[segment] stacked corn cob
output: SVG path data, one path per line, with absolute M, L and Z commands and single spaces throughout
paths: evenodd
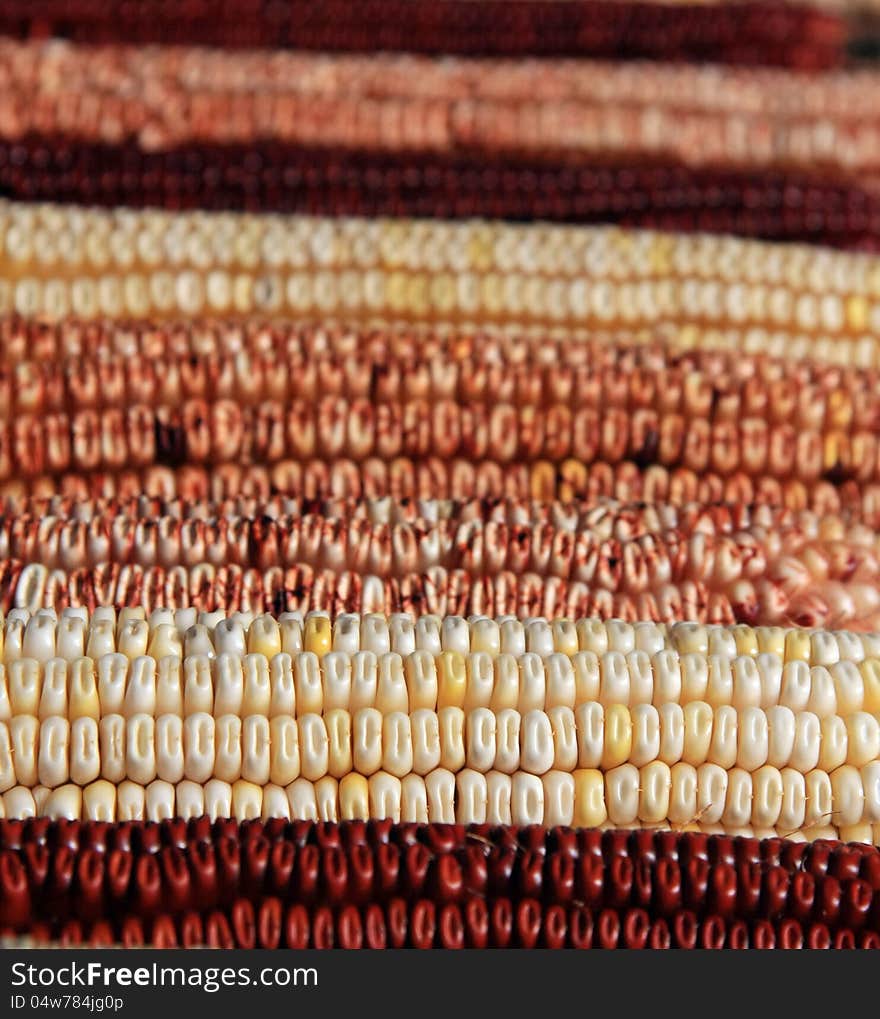
M 345 4 L 255 3 L 245 32 L 220 4 L 131 5 L 110 22 L 104 4 L 41 0 L 0 12 L 0 428 L 0 933 L 63 943 L 252 946 L 878 947 L 880 939 L 880 511 L 880 282 L 876 74 L 843 68 L 846 23 L 836 14 L 755 4 L 722 9 L 550 0 Z
M 336 826 L 306 822 L 209 823 L 118 824 L 113 830 L 74 822 L 47 828 L 38 822 L 0 822 L 0 875 L 3 917 L 7 922 L 37 910 L 30 937 L 38 944 L 56 936 L 63 944 L 186 946 L 328 948 L 440 947 L 767 948 L 876 947 L 878 853 L 874 848 L 670 833 L 551 829 L 399 825 L 353 822 Z
M 728 832 L 813 833 L 871 842 L 880 814 L 880 668 L 876 636 L 764 627 L 639 624 L 421 616 L 340 615 L 333 624 L 324 614 L 234 615 L 158 610 L 147 620 L 136 610 L 82 612 L 10 613 L 4 635 L 4 683 L 0 734 L 0 782 L 6 816 L 47 816 L 106 821 L 200 816 L 289 817 L 328 821 L 389 817 L 395 821 L 595 827 L 604 824 L 721 827 Z

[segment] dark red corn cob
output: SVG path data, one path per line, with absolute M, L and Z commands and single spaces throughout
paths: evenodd
M 291 47 L 310 50 L 351 51 L 397 50 L 468 55 L 526 56 L 595 56 L 610 59 L 693 60 L 816 68 L 832 66 L 841 60 L 845 31 L 841 19 L 809 8 L 756 2 L 717 7 L 603 2 L 599 0 L 523 0 L 513 6 L 504 0 L 447 0 L 430 6 L 399 0 L 364 0 L 356 5 L 343 0 L 325 0 L 318 7 L 305 0 L 287 0 L 280 7 L 269 0 L 249 0 L 246 12 L 221 0 L 186 0 L 160 6 L 142 0 L 111 8 L 91 0 L 6 0 L 0 12 L 0 33 L 17 36 L 58 35 L 86 43 L 127 42 L 242 47 Z
M 635 227 L 734 234 L 770 240 L 820 243 L 836 247 L 877 250 L 880 200 L 854 184 L 826 180 L 801 172 L 692 169 L 672 164 L 594 166 L 581 162 L 539 162 L 495 153 L 459 154 L 368 152 L 360 150 L 310 149 L 269 141 L 260 142 L 260 161 L 254 161 L 250 146 L 191 144 L 159 152 L 142 151 L 134 141 L 112 146 L 47 134 L 0 143 L 0 194 L 22 201 L 74 202 L 95 205 L 301 213 L 316 215 L 429 217 L 447 219 L 477 216 L 498 219 L 591 223 L 613 222 Z
M 109 936 L 130 944 L 147 937 L 160 944 L 274 945 L 361 946 L 408 944 L 420 947 L 595 945 L 599 947 L 807 947 L 873 945 L 880 928 L 880 872 L 869 863 L 879 855 L 875 848 L 819 841 L 790 854 L 786 843 L 678 833 L 576 832 L 563 829 L 396 825 L 384 822 L 350 824 L 189 822 L 184 833 L 176 822 L 94 827 L 91 823 L 41 825 L 0 821 L 1 840 L 19 845 L 0 851 L 0 922 L 7 931 L 49 930 L 64 943 L 107 943 Z M 111 848 L 120 833 L 127 849 Z

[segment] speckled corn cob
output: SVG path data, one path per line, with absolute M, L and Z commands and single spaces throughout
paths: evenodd
M 121 513 L 93 516 L 88 522 L 47 515 L 29 519 L 20 506 L 15 515 L 0 517 L 0 606 L 30 609 L 97 604 L 191 605 L 207 610 L 314 609 L 369 611 L 445 611 L 527 616 L 543 612 L 671 622 L 683 618 L 719 623 L 757 622 L 875 629 L 878 624 L 876 543 L 869 528 L 839 518 L 756 508 L 597 505 L 584 510 L 559 508 L 552 522 L 545 507 L 498 507 L 487 521 L 479 504 L 453 517 L 442 503 L 425 502 L 405 523 L 384 521 L 382 504 L 350 509 L 271 518 L 261 506 L 257 518 L 229 515 L 207 520 Z
M 165 468 L 145 469 L 142 482 L 97 473 L 151 460 L 167 463 L 298 457 L 271 468 L 244 469 L 254 479 L 243 483 L 263 494 L 275 490 L 322 496 L 336 491 L 434 495 L 510 492 L 553 498 L 602 492 L 646 498 L 734 498 L 832 509 L 873 498 L 874 373 L 774 361 L 700 352 L 672 357 L 658 348 L 605 347 L 598 341 L 562 354 L 553 368 L 528 360 L 528 351 L 502 349 L 496 356 L 512 356 L 512 369 L 473 357 L 473 343 L 465 334 L 454 358 L 456 339 L 398 333 L 366 338 L 367 350 L 355 354 L 358 333 L 256 330 L 247 335 L 254 357 L 230 354 L 217 361 L 211 327 L 203 338 L 189 329 L 185 343 L 206 354 L 132 360 L 106 354 L 105 340 L 86 333 L 95 361 L 52 369 L 21 361 L 6 384 L 9 407 L 17 414 L 6 435 L 7 495 L 14 495 L 23 481 L 35 492 L 124 493 L 128 484 L 171 494 L 177 484 Z M 71 326 L 56 337 L 30 331 L 11 321 L 5 344 L 12 354 L 26 338 L 58 354 L 80 345 L 84 330 Z M 241 469 L 233 465 L 216 473 L 208 492 L 226 495 Z M 499 459 L 522 460 L 550 454 L 565 461 L 556 470 L 550 461 L 501 471 Z M 206 490 L 206 473 L 194 465 L 182 470 L 194 497 Z M 475 470 L 463 458 L 450 474 L 446 458 L 457 453 L 489 463 Z M 347 453 L 332 477 L 320 461 Z M 241 337 L 230 325 L 219 336 L 231 348 Z M 73 467 L 93 476 L 49 478 Z M 199 397 L 210 391 L 223 398 L 210 405 Z M 405 360 L 384 360 L 389 345 Z M 184 407 L 181 413 L 154 405 L 158 401 Z M 595 354 L 596 367 L 582 360 Z
M 808 487 L 799 481 L 762 476 L 757 483 L 740 473 L 726 479 L 713 472 L 698 473 L 682 467 L 669 470 L 656 464 L 643 470 L 633 463 L 585 465 L 574 460 L 515 464 L 457 459 L 449 462 L 434 458 L 421 460 L 399 457 L 390 462 L 371 460 L 359 465 L 349 460 L 296 462 L 282 461 L 272 466 L 227 464 L 211 469 L 189 464 L 175 468 L 154 466 L 140 470 L 16 478 L 0 486 L 0 498 L 8 508 L 51 500 L 129 500 L 144 495 L 152 500 L 225 501 L 245 498 L 258 504 L 279 495 L 306 500 L 393 499 L 402 500 L 447 499 L 588 500 L 613 497 L 625 502 L 665 502 L 677 505 L 720 502 L 778 506 L 797 511 L 807 509 L 822 516 L 847 513 L 862 521 L 876 521 L 880 512 L 880 488 L 871 484 L 817 482 Z

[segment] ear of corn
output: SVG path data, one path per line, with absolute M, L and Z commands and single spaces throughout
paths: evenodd
M 814 354 L 834 342 L 843 344 L 852 363 L 866 343 L 874 356 L 869 330 L 874 317 L 877 267 L 872 257 L 719 238 L 593 228 L 518 226 L 476 222 L 463 224 L 281 217 L 88 211 L 49 206 L 6 206 L 0 309 L 57 319 L 71 312 L 88 319 L 236 313 L 325 318 L 464 321 L 521 325 L 678 328 L 681 347 L 690 322 L 763 338 L 779 330 Z M 812 288 L 830 279 L 832 289 L 820 297 Z M 272 252 L 288 252 L 287 264 L 274 265 Z M 175 273 L 158 266 L 165 257 Z
M 544 519 L 540 507 L 513 503 L 501 518 L 482 521 L 470 515 L 485 512 L 478 503 L 451 517 L 445 504 L 426 500 L 419 515 L 393 524 L 381 519 L 381 503 L 347 505 L 344 511 L 271 519 L 227 515 L 218 520 L 181 520 L 175 514 L 142 516 L 112 511 L 92 518 L 91 524 L 49 516 L 38 520 L 22 516 L 0 518 L 0 599 L 5 608 L 40 609 L 62 604 L 90 608 L 96 603 L 181 608 L 187 605 L 209 612 L 323 609 L 335 614 L 345 611 L 431 611 L 523 616 L 542 614 L 591 614 L 632 620 L 784 623 L 872 629 L 876 615 L 876 550 L 869 528 L 839 518 L 787 513 L 764 506 L 736 514 L 722 507 L 705 514 L 700 508 L 658 504 L 648 513 L 639 505 L 562 511 L 555 522 Z M 375 522 L 359 516 L 376 512 Z
M 842 71 L 817 79 L 799 72 L 688 64 L 448 59 L 409 55 L 359 56 L 298 53 L 233 54 L 201 49 L 56 46 L 6 41 L 1 52 L 8 68 L 6 134 L 16 138 L 36 132 L 116 144 L 131 138 L 145 151 L 175 147 L 186 142 L 250 143 L 280 142 L 391 151 L 513 151 L 548 158 L 563 154 L 625 158 L 637 164 L 649 156 L 699 166 L 832 169 L 845 178 L 857 171 L 876 178 L 878 143 L 871 120 L 878 87 L 876 73 Z M 84 101 L 70 101 L 71 87 Z
M 381 816 L 397 821 L 598 826 L 718 826 L 725 831 L 836 834 L 870 842 L 880 815 L 880 694 L 877 637 L 767 628 L 637 624 L 446 617 L 309 616 L 197 618 L 193 612 L 97 612 L 93 618 L 73 609 L 56 620 L 52 613 L 11 613 L 5 625 L 1 784 L 5 814 L 107 820 L 185 816 L 284 817 L 332 821 Z
M 120 145 L 70 138 L 60 145 L 52 133 L 0 142 L 0 187 L 6 196 L 21 199 L 181 209 L 245 210 L 371 217 L 401 215 L 447 219 L 480 216 L 509 220 L 538 219 L 573 223 L 625 223 L 631 226 L 752 236 L 770 240 L 811 242 L 866 251 L 876 250 L 880 205 L 872 190 L 807 172 L 758 169 L 746 165 L 735 171 L 652 160 L 648 168 L 632 164 L 632 157 L 622 153 L 617 164 L 597 169 L 583 164 L 577 153 L 562 153 L 550 158 L 537 151 L 528 158 L 489 151 L 476 156 L 452 151 L 365 150 L 311 147 L 280 140 L 263 145 L 260 166 L 254 166 L 248 144 L 206 140 L 200 144 L 182 141 L 162 150 L 143 149 L 136 139 Z M 218 183 L 207 192 L 200 186 L 206 175 Z
M 755 2 L 734 11 L 695 4 L 670 8 L 659 5 L 648 20 L 637 5 L 589 0 L 545 0 L 519 3 L 513 11 L 503 0 L 446 0 L 442 7 L 426 11 L 400 0 L 382 0 L 367 9 L 338 0 L 329 0 L 317 10 L 305 0 L 287 0 L 283 19 L 273 15 L 269 2 L 252 3 L 246 22 L 220 2 L 203 3 L 195 12 L 173 6 L 162 9 L 133 7 L 111 12 L 82 1 L 36 0 L 32 3 L 12 0 L 0 16 L 0 27 L 5 35 L 26 34 L 28 26 L 83 42 L 136 40 L 141 43 L 194 43 L 238 49 L 252 47 L 364 52 L 396 50 L 427 53 L 485 53 L 512 56 L 596 55 L 629 59 L 640 57 L 673 60 L 696 59 L 815 68 L 831 67 L 841 61 L 845 26 L 839 19 L 805 6 L 782 9 Z
M 505 947 L 772 947 L 875 947 L 873 898 L 877 887 L 877 853 L 873 848 L 701 834 L 523 828 L 396 825 L 380 822 L 333 825 L 283 821 L 231 823 L 201 819 L 115 826 L 64 821 L 0 822 L 1 922 L 6 933 L 27 930 L 39 941 L 137 944 L 148 937 L 161 946 L 314 947 Z M 252 905 L 255 886 L 267 892 Z M 821 902 L 822 921 L 811 915 Z

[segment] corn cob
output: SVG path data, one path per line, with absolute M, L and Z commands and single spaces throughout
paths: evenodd
M 590 945 L 594 913 L 607 917 L 598 927 L 607 948 L 619 937 L 609 914 L 615 909 L 648 909 L 653 924 L 652 947 L 669 947 L 671 934 L 692 948 L 700 920 L 722 918 L 740 925 L 735 946 L 742 947 L 743 921 L 754 934 L 759 947 L 773 947 L 775 931 L 761 916 L 791 919 L 796 926 L 780 930 L 788 937 L 819 908 L 827 926 L 813 947 L 853 947 L 859 931 L 869 935 L 877 923 L 872 890 L 878 886 L 875 849 L 817 841 L 810 845 L 779 839 L 749 839 L 674 833 L 552 829 L 392 825 L 388 822 L 332 824 L 209 821 L 204 817 L 187 822 L 90 824 L 42 819 L 0 823 L 0 842 L 18 853 L 24 866 L 2 853 L 6 934 L 23 919 L 28 884 L 35 879 L 51 896 L 54 910 L 62 912 L 75 902 L 78 914 L 87 919 L 94 914 L 95 875 L 101 860 L 108 860 L 107 901 L 118 900 L 132 881 L 141 913 L 155 912 L 159 889 L 165 881 L 175 883 L 175 903 L 183 903 L 187 894 L 186 874 L 174 852 L 191 845 L 187 858 L 202 909 L 223 889 L 223 902 L 260 881 L 269 895 L 283 894 L 289 903 L 289 876 L 296 874 L 295 893 L 312 903 L 319 886 L 340 894 L 346 871 L 339 853 L 348 857 L 349 901 L 395 904 L 395 879 L 416 890 L 429 885 L 445 892 L 440 899 L 462 904 L 485 938 L 490 905 L 478 893 L 490 881 L 496 893 L 515 882 L 514 902 L 536 894 L 568 910 L 575 944 Z M 90 853 L 92 846 L 100 852 L 90 867 L 74 866 L 73 853 Z M 39 920 L 30 927 L 32 937 L 51 940 L 52 928 Z M 303 906 L 296 904 L 288 930 L 302 931 Z M 509 920 L 493 909 L 493 930 L 509 931 Z M 200 923 L 189 902 L 183 929 L 190 931 Z M 278 902 L 269 912 L 276 932 L 286 903 Z M 49 856 L 52 846 L 65 850 Z
M 114 144 L 131 138 L 147 151 L 195 142 L 251 143 L 255 140 L 376 150 L 511 151 L 556 159 L 563 153 L 639 162 L 647 157 L 694 166 L 826 168 L 876 183 L 880 146 L 873 120 L 878 84 L 871 72 L 842 73 L 819 77 L 791 72 L 645 63 L 634 65 L 560 61 L 434 60 L 423 57 L 343 57 L 302 54 L 226 54 L 203 49 L 132 50 L 121 47 L 40 46 L 7 42 L 3 47 L 5 98 L 2 135 L 13 139 L 32 134 L 54 134 Z
M 487 222 L 462 224 L 314 219 L 90 211 L 68 207 L 7 205 L 0 304 L 28 316 L 60 317 L 72 310 L 85 318 L 181 314 L 192 316 L 225 312 L 364 317 L 389 314 L 398 319 L 474 318 L 505 323 L 646 326 L 703 321 L 714 325 L 748 323 L 752 332 L 779 327 L 819 350 L 831 340 L 848 345 L 851 358 L 868 343 L 872 361 L 877 350 L 864 334 L 880 311 L 873 303 L 878 264 L 870 256 L 718 238 L 596 228 L 514 227 Z M 155 269 L 165 256 L 177 272 Z M 812 288 L 825 288 L 830 278 L 831 290 L 820 297 Z M 593 274 L 589 283 L 582 278 L 584 267 Z
M 725 850 L 725 837 L 675 833 L 668 845 L 654 846 L 653 832 L 639 832 L 648 838 L 627 838 L 610 853 L 582 853 L 573 831 L 555 829 L 555 836 L 567 849 L 535 844 L 549 832 L 538 829 L 520 843 L 517 829 L 468 830 L 458 847 L 431 849 L 431 835 L 445 826 L 410 827 L 404 845 L 394 842 L 405 826 L 388 828 L 389 842 L 342 842 L 352 825 L 322 825 L 322 839 L 336 844 L 304 844 L 300 833 L 260 834 L 269 827 L 258 822 L 244 832 L 236 826 L 208 840 L 186 840 L 170 845 L 119 849 L 42 845 L 25 838 L 19 848 L 0 853 L 1 929 L 25 932 L 37 923 L 114 918 L 126 912 L 148 917 L 161 910 L 172 916 L 222 907 L 233 899 L 272 894 L 281 906 L 321 902 L 334 908 L 432 896 L 440 904 L 508 895 L 515 904 L 530 897 L 560 906 L 583 905 L 595 912 L 608 908 L 648 909 L 655 918 L 673 916 L 684 907 L 701 919 L 714 915 L 751 922 L 766 917 L 809 918 L 815 903 L 822 903 L 828 929 L 877 930 L 876 853 L 837 843 L 799 844 L 800 855 L 774 864 L 760 853 L 758 840 L 738 839 L 736 858 Z M 98 826 L 69 823 L 68 831 L 77 826 L 83 834 Z M 145 829 L 135 821 L 130 834 L 143 834 Z
M 354 7 L 340 0 L 330 0 L 317 10 L 301 0 L 286 3 L 282 21 L 270 14 L 268 4 L 251 4 L 245 23 L 221 3 L 203 4 L 195 11 L 169 7 L 160 14 L 150 5 L 129 6 L 115 18 L 88 2 L 58 4 L 57 0 L 26 4 L 13 0 L 0 17 L 0 31 L 29 35 L 28 26 L 38 25 L 40 32 L 91 42 L 134 40 L 140 43 L 196 42 L 223 47 L 292 47 L 299 50 L 343 51 L 404 50 L 409 52 L 518 55 L 601 55 L 616 59 L 712 60 L 731 63 L 779 65 L 815 69 L 837 65 L 842 60 L 845 26 L 837 17 L 805 7 L 790 7 L 769 3 L 742 3 L 735 12 L 693 4 L 666 8 L 643 3 L 571 2 L 520 2 L 513 8 L 500 0 L 448 0 L 430 11 L 398 0 L 377 0 Z
M 669 620 L 690 614 L 716 623 L 731 620 L 867 625 L 874 554 L 871 532 L 858 522 L 757 507 L 592 504 L 472 503 L 458 507 L 429 501 L 397 508 L 388 500 L 311 505 L 284 500 L 248 505 L 239 499 L 212 519 L 221 507 L 139 501 L 133 515 L 120 504 L 81 505 L 39 501 L 16 505 L 16 517 L 0 517 L 0 555 L 15 558 L 0 569 L 0 602 L 35 610 L 45 605 L 166 602 L 173 607 L 189 602 L 206 611 L 269 607 L 277 611 L 316 605 L 335 612 L 364 606 L 463 611 L 533 615 L 541 605 L 577 616 L 581 604 L 602 615 Z M 252 519 L 236 517 L 243 508 L 254 514 Z
M 869 839 L 880 814 L 880 744 L 876 665 L 859 638 L 773 629 L 713 629 L 712 636 L 728 636 L 727 654 L 708 654 L 710 630 L 687 623 L 666 631 L 681 654 L 655 650 L 665 633 L 617 624 L 589 624 L 472 625 L 499 657 L 494 667 L 490 650 L 474 652 L 466 620 L 421 621 L 408 632 L 436 642 L 437 664 L 424 652 L 359 656 L 336 650 L 322 664 L 312 651 L 268 659 L 259 652 L 248 654 L 244 627 L 233 621 L 216 625 L 213 646 L 206 625 L 189 627 L 184 657 L 147 658 L 149 626 L 123 614 L 118 631 L 121 653 L 77 661 L 69 681 L 66 661 L 55 658 L 53 617 L 39 614 L 26 624 L 14 615 L 4 636 L 9 680 L 0 739 L 5 743 L 4 809 L 106 819 L 187 814 L 314 817 L 329 820 L 379 816 L 425 821 L 599 825 L 722 823 L 727 830 L 827 831 L 829 820 L 849 837 Z M 317 616 L 284 628 L 324 654 L 345 640 L 382 640 L 381 619 L 330 622 Z M 174 624 L 157 624 L 152 647 L 156 656 L 182 651 Z M 62 618 L 65 655 L 86 637 L 81 613 Z M 638 634 L 653 641 L 654 656 L 644 651 L 577 651 L 580 643 L 628 648 Z M 255 640 L 282 649 L 282 631 L 268 619 L 253 624 Z M 87 649 L 93 656 L 114 638 L 109 619 L 92 627 Z M 503 647 L 519 633 L 520 661 Z M 758 633 L 782 653 L 759 652 Z
M 0 605 L 30 609 L 141 597 L 146 608 L 163 601 L 239 609 L 231 602 L 227 577 L 240 578 L 242 604 L 278 606 L 277 593 L 307 585 L 295 601 L 301 606 L 323 596 L 332 609 L 339 591 L 362 606 L 402 608 L 404 597 L 429 608 L 442 589 L 471 610 L 493 615 L 526 614 L 547 595 L 549 580 L 558 606 L 593 604 L 597 613 L 673 622 L 678 615 L 715 622 L 791 623 L 872 628 L 876 617 L 876 550 L 870 529 L 838 519 L 755 508 L 756 525 L 749 525 L 746 509 L 738 511 L 744 526 L 736 529 L 726 508 L 691 507 L 682 512 L 662 505 L 652 507 L 653 526 L 639 524 L 650 517 L 640 507 L 622 508 L 614 535 L 615 518 L 592 506 L 583 525 L 561 516 L 558 522 L 519 523 L 441 520 L 433 524 L 423 519 L 393 525 L 322 515 L 251 519 L 228 516 L 212 521 L 181 521 L 169 515 L 94 517 L 88 522 L 0 515 L 0 554 L 8 558 L 0 567 Z M 429 502 L 424 506 L 432 518 L 440 514 Z
M 0 143 L 0 187 L 6 196 L 26 201 L 79 202 L 99 205 L 360 216 L 400 216 L 450 219 L 476 216 L 515 220 L 535 219 L 574 223 L 612 223 L 669 230 L 727 233 L 780 241 L 810 242 L 861 250 L 876 250 L 880 205 L 874 195 L 857 187 L 801 173 L 723 171 L 668 165 L 583 167 L 574 159 L 550 163 L 484 154 L 364 152 L 358 149 L 337 151 L 271 143 L 260 147 L 260 165 L 254 165 L 251 147 L 183 144 L 162 152 L 145 152 L 130 143 L 111 145 L 73 141 L 51 135 Z

